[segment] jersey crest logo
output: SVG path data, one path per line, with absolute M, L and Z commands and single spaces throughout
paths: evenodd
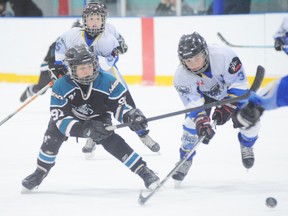
M 190 86 L 182 86 L 180 85 L 175 87 L 177 91 L 183 95 L 186 94 L 190 93 L 192 91 Z
M 93 114 L 93 110 L 91 108 L 89 104 L 86 104 L 82 105 L 78 107 L 74 107 L 74 108 L 77 112 L 82 114 L 88 116 Z
M 240 69 L 242 65 L 242 63 L 238 57 L 234 57 L 231 62 L 229 66 L 229 69 L 228 70 L 230 74 L 234 74 L 238 72 Z

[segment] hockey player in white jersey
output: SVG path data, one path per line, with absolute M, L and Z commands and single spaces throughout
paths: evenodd
M 183 35 L 180 39 L 178 47 L 178 55 L 180 60 L 180 64 L 177 69 L 174 79 L 174 85 L 185 107 L 190 108 L 232 97 L 236 97 L 242 95 L 248 91 L 248 82 L 241 61 L 233 51 L 228 47 L 217 45 L 207 45 L 205 39 L 195 31 L 193 34 Z M 237 121 L 234 121 L 235 118 L 234 113 L 241 105 L 241 103 L 234 103 L 216 107 L 212 116 L 212 120 L 216 121 L 216 125 L 223 125 L 232 118 L 234 128 L 239 128 L 238 138 L 240 143 L 240 147 L 243 166 L 248 169 L 252 167 L 254 163 L 254 159 L 253 146 L 258 137 L 260 124 L 259 122 L 249 129 L 241 128 Z M 215 133 L 210 123 L 210 115 L 211 109 L 192 112 L 187 114 L 183 126 L 182 144 L 180 148 L 180 158 L 182 159 L 186 153 L 194 146 L 200 136 L 205 135 L 204 144 L 208 144 L 213 137 Z M 175 173 L 172 177 L 178 183 L 182 181 L 187 174 L 192 164 L 192 160 L 196 152 L 194 152 L 191 156 Z
M 244 126 L 248 128 L 254 125 L 259 121 L 262 114 L 265 110 L 273 110 L 282 107 L 288 106 L 288 76 L 285 76 L 272 82 L 265 87 L 261 90 L 257 94 L 252 92 L 251 93 L 248 104 L 241 108 L 238 112 L 237 116 L 237 120 Z
M 101 66 L 106 72 L 110 73 L 120 81 L 128 90 L 127 99 L 132 106 L 136 107 L 133 99 L 130 93 L 126 83 L 116 67 L 116 63 L 119 58 L 119 51 L 123 50 L 123 52 L 127 52 L 127 47 L 123 38 L 119 33 L 117 37 L 117 31 L 110 25 L 106 26 L 107 11 L 104 4 L 100 3 L 90 3 L 83 9 L 82 18 L 84 30 L 81 28 L 73 28 L 61 35 L 57 41 L 55 51 L 55 60 L 56 64 L 54 68 L 52 66 L 51 70 L 56 72 L 55 73 L 57 77 L 58 70 L 61 69 L 65 53 L 69 48 L 78 45 L 85 44 L 95 55 L 98 59 L 104 57 L 105 61 L 105 67 Z M 149 130 L 145 130 L 137 131 L 136 132 L 143 144 L 144 144 L 152 151 L 157 153 L 160 149 L 160 145 L 149 136 Z M 83 149 L 83 153 L 94 151 L 96 143 L 89 139 Z M 116 36 L 112 35 L 113 32 Z M 118 40 L 115 38 L 118 37 Z
M 281 51 L 283 50 L 287 55 L 288 53 L 288 17 L 284 17 L 280 26 L 275 33 L 273 37 L 274 39 L 274 47 L 276 51 Z

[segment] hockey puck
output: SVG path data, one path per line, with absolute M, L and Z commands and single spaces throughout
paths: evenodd
M 266 200 L 266 206 L 270 208 L 272 208 L 276 207 L 277 203 L 277 200 L 276 199 L 272 197 L 268 197 Z

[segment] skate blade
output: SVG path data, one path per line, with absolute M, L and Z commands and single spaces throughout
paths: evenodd
M 33 189 L 32 190 L 26 189 L 28 188 L 23 187 L 21 191 L 21 194 L 28 194 L 32 193 Z
M 181 188 L 181 185 L 182 181 L 174 180 L 174 188 L 177 189 Z
M 95 156 L 94 152 L 90 152 L 92 153 L 82 153 L 84 154 L 84 158 L 87 160 L 91 160 L 95 158 Z
M 159 179 L 158 181 L 154 182 L 153 183 L 149 185 L 148 190 L 151 191 L 155 190 L 160 184 L 160 183 Z

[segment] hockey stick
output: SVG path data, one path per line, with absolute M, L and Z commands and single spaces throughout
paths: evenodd
M 186 153 L 182 160 L 180 160 L 177 164 L 166 176 L 159 184 L 155 189 L 154 189 L 146 196 L 143 195 L 143 190 L 140 191 L 140 194 L 138 199 L 138 203 L 141 205 L 143 205 L 157 192 L 167 181 L 178 169 L 195 151 L 196 149 L 200 144 L 204 140 L 205 136 L 201 136 L 190 151 Z
M 29 104 L 40 95 L 44 93 L 47 89 L 53 86 L 53 81 L 50 82 L 44 87 L 34 95 L 27 101 L 22 105 L 15 111 L 9 115 L 0 122 L 0 126 L 2 125 L 16 114 L 25 107 Z
M 141 205 L 143 205 L 157 192 L 178 169 L 195 151 L 196 149 L 202 142 L 205 137 L 206 136 L 201 136 L 191 150 L 188 152 L 186 154 L 177 164 L 166 176 L 159 184 L 156 188 L 149 192 L 147 196 L 145 196 L 143 195 L 143 191 L 140 191 L 140 194 L 138 199 L 138 203 Z M 249 91 L 248 90 L 248 94 L 247 99 L 249 96 L 251 91 L 252 91 L 256 92 L 260 87 L 265 74 L 265 69 L 261 66 L 259 65 L 257 68 L 256 76 L 252 85 Z M 215 127 L 216 123 L 216 121 L 215 120 L 211 126 L 214 127 Z
M 178 111 L 160 115 L 148 118 L 147 119 L 148 122 L 170 117 L 195 111 L 199 110 L 203 110 L 229 103 L 232 103 L 247 99 L 250 94 L 249 90 L 248 92 L 238 97 L 225 99 L 220 101 L 210 102 L 212 103 L 202 105 L 202 106 L 191 108 L 186 109 Z M 250 91 L 255 91 L 255 89 L 259 88 L 261 84 L 265 74 L 265 70 L 260 64 L 257 68 L 256 75 L 252 85 L 250 89 Z M 129 126 L 133 123 L 131 122 L 121 124 L 108 126 L 107 125 L 106 130 L 113 130 Z
M 220 32 L 218 32 L 217 35 L 221 40 L 223 42 L 227 45 L 231 47 L 240 48 L 274 48 L 274 46 L 264 45 L 236 45 L 231 43 L 226 40 Z

